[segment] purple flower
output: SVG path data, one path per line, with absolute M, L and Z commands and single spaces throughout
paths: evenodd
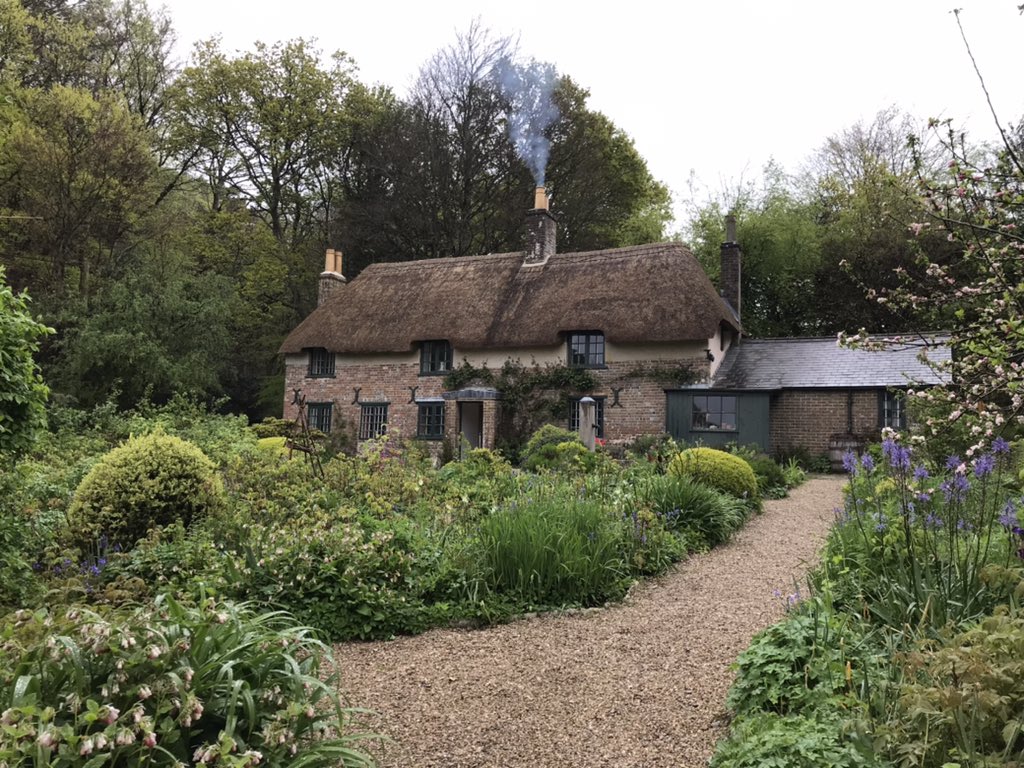
M 993 454 L 984 454 L 976 459 L 974 463 L 974 472 L 977 477 L 983 477 L 989 475 L 995 467 L 995 458 Z
M 1010 446 L 1008 442 L 1001 437 L 997 437 L 992 443 L 991 448 L 994 454 L 1008 454 L 1010 450 Z
M 848 450 L 842 454 L 842 463 L 845 471 L 850 474 L 855 474 L 856 470 L 856 456 L 854 452 Z
M 861 459 L 861 463 L 865 470 L 869 472 L 873 470 L 875 466 L 873 459 L 870 454 L 865 453 Z
M 927 502 L 931 501 L 931 493 L 927 492 L 920 492 L 915 495 L 916 500 L 920 502 Z
M 933 513 L 929 513 L 924 520 L 924 527 L 927 529 L 936 530 L 943 527 L 943 521 L 940 517 Z
M 958 455 L 952 455 L 947 458 L 945 465 L 946 469 L 954 470 L 961 465 L 962 461 Z
M 964 475 L 957 474 L 953 478 L 942 483 L 940 487 L 947 502 L 956 501 L 963 501 L 970 487 L 970 483 Z
M 878 532 L 884 532 L 887 527 L 887 519 L 882 513 L 878 513 L 874 516 L 876 521 L 875 530 Z
M 922 465 L 918 465 L 915 469 L 913 474 L 913 478 L 918 481 L 922 481 L 930 476 L 927 468 Z
M 890 466 L 895 469 L 902 470 L 906 470 L 910 468 L 911 464 L 911 460 L 910 449 L 906 447 L 893 444 L 889 457 Z
M 957 527 L 956 525 L 958 531 L 970 531 L 974 528 L 972 524 L 968 521 L 961 518 L 957 522 Z
M 1009 500 L 1003 509 L 1002 513 L 998 519 L 1000 524 L 1006 529 L 1010 529 L 1018 523 L 1016 504 L 1011 500 Z
M 884 458 L 890 458 L 893 451 L 897 446 L 894 440 L 890 438 L 886 438 L 886 439 L 882 441 L 882 452 Z

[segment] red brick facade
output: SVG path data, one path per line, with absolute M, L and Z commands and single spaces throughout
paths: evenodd
M 444 375 L 421 375 L 419 364 L 405 358 L 394 363 L 347 364 L 338 356 L 334 377 L 309 377 L 307 356 L 289 355 L 286 361 L 286 392 L 284 418 L 297 418 L 296 406 L 292 403 L 294 390 L 300 389 L 307 403 L 332 403 L 332 431 L 347 429 L 355 436 L 358 430 L 362 403 L 388 403 L 388 430 L 409 438 L 417 435 L 418 400 L 440 398 L 444 390 Z M 666 382 L 635 376 L 637 369 L 647 365 L 665 365 L 665 361 L 608 362 L 607 367 L 591 371 L 601 384 L 589 395 L 604 399 L 604 437 L 612 441 L 625 441 L 642 434 L 659 434 L 666 430 Z M 493 448 L 499 401 L 484 399 L 483 404 L 483 445 Z M 445 436 L 456 441 L 460 428 L 457 402 L 445 400 Z M 696 375 L 707 375 L 707 360 L 693 359 L 691 363 Z M 440 450 L 440 441 L 432 441 L 437 447 L 432 450 Z M 569 418 L 565 420 L 557 425 L 565 427 Z
M 813 454 L 827 453 L 832 435 L 844 435 L 848 433 L 852 416 L 852 431 L 854 435 L 866 437 L 879 433 L 879 390 L 821 390 L 795 389 L 782 391 L 773 395 L 770 407 L 770 448 L 773 453 L 784 452 L 803 447 Z

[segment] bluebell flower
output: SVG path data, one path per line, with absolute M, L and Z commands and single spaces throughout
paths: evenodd
M 861 459 L 861 463 L 865 470 L 869 472 L 873 470 L 875 465 L 873 459 L 870 454 L 865 453 Z
M 984 454 L 977 458 L 974 463 L 974 474 L 978 477 L 983 477 L 991 474 L 995 467 L 995 458 L 993 454 Z
M 927 529 L 937 530 L 943 527 L 943 522 L 942 518 L 933 513 L 929 513 L 924 520 L 924 527 Z
M 910 468 L 911 464 L 911 458 L 910 449 L 905 446 L 894 445 L 890 452 L 889 458 L 890 466 L 895 469 L 906 470 Z
M 927 468 L 922 465 L 918 465 L 915 469 L 913 474 L 913 478 L 918 481 L 922 481 L 930 476 Z
M 883 457 L 888 459 L 892 454 L 893 450 L 897 447 L 895 441 L 891 438 L 887 438 L 881 443 L 882 449 Z
M 1008 454 L 1010 450 L 1010 446 L 1008 442 L 1001 437 L 997 437 L 992 443 L 991 448 L 994 454 Z
M 852 475 L 856 473 L 856 456 L 854 452 L 848 450 L 843 453 L 842 458 L 842 464 L 846 472 Z
M 970 522 L 962 518 L 957 521 L 957 527 L 956 525 L 958 531 L 969 531 L 973 530 L 974 526 Z
M 884 532 L 887 528 L 887 519 L 884 514 L 876 513 L 874 517 L 876 521 L 875 530 L 878 532 Z
M 955 454 L 948 457 L 945 464 L 946 469 L 953 470 L 960 466 L 962 462 L 960 456 Z
M 931 493 L 927 492 L 920 492 L 915 495 L 915 499 L 920 502 L 929 502 L 931 499 Z

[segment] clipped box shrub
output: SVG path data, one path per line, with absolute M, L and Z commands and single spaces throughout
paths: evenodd
M 332 678 L 323 681 L 320 674 L 329 650 L 305 628 L 295 626 L 285 613 L 257 613 L 244 606 L 207 600 L 192 608 L 164 596 L 146 607 L 100 614 L 73 606 L 63 613 L 19 611 L 0 626 L 0 765 L 94 768 L 105 765 L 168 768 L 187 765 L 276 768 L 335 768 L 373 765 L 372 759 L 357 746 L 362 736 L 350 731 L 351 712 L 341 707 Z
M 739 498 L 756 501 L 759 497 L 757 479 L 752 468 L 744 459 L 726 452 L 704 447 L 698 447 L 681 451 L 669 464 L 668 473 L 673 475 L 690 477 Z
M 71 536 L 74 543 L 87 551 L 104 538 L 108 547 L 129 548 L 152 527 L 181 521 L 185 526 L 218 508 L 222 502 L 223 490 L 213 464 L 199 448 L 179 438 L 159 433 L 133 438 L 104 455 L 78 485 L 68 515 Z

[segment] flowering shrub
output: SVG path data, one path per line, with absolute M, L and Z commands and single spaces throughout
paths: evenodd
M 844 456 L 844 466 L 852 476 L 845 508 L 837 511 L 837 523 L 829 542 L 825 576 L 834 579 L 841 572 L 851 576 L 838 582 L 846 584 L 848 601 L 863 600 L 866 609 L 891 626 L 926 624 L 941 628 L 947 621 L 964 622 L 990 611 L 1006 594 L 991 577 L 993 567 L 1021 567 L 1024 531 L 1017 511 L 1021 501 L 1007 496 L 1002 481 L 1009 445 L 999 438 L 969 463 L 956 456 L 949 456 L 942 471 L 933 471 L 917 461 L 914 449 L 889 438 L 882 443 L 882 460 L 877 464 L 870 454 Z
M 195 518 L 203 516 L 219 508 L 223 501 L 221 484 L 212 464 L 198 448 L 176 437 L 157 433 L 132 439 L 105 455 L 82 480 L 68 513 L 71 538 L 85 551 L 89 551 L 102 536 L 113 546 L 130 547 L 154 525 L 165 525 L 180 519 L 186 526 Z
M 185 607 L 164 596 L 151 607 L 102 615 L 74 606 L 62 614 L 20 611 L 3 626 L 0 658 L 0 763 L 62 766 L 137 765 L 174 766 L 212 764 L 242 768 L 250 766 L 370 766 L 372 761 L 353 745 L 358 736 L 347 732 L 350 713 L 341 708 L 331 685 L 318 677 L 326 648 L 280 614 L 257 615 L 244 606 L 206 601 L 198 608 Z

